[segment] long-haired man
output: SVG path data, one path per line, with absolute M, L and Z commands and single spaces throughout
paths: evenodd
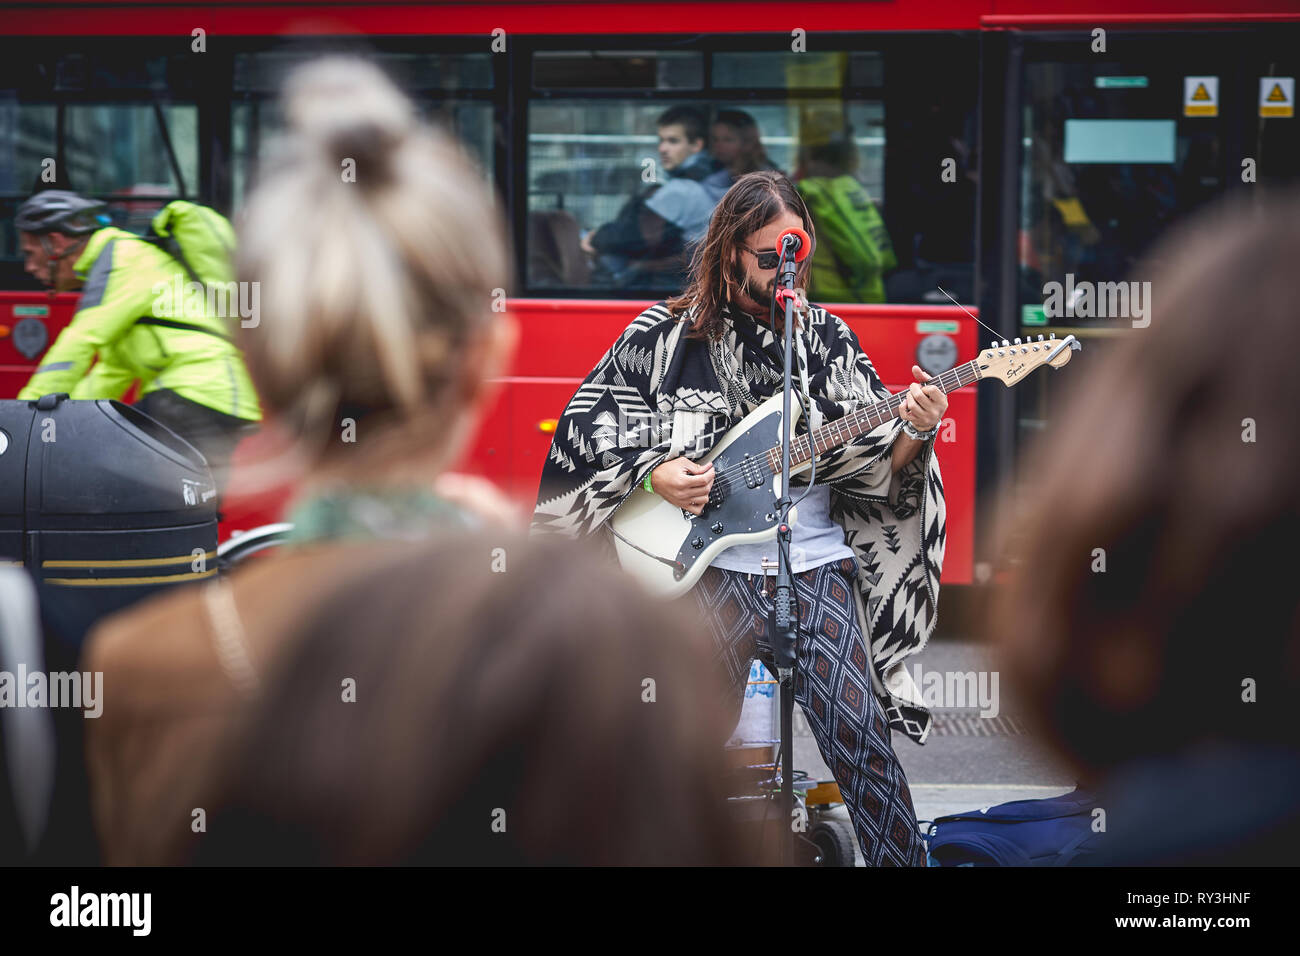
M 799 604 L 795 695 L 847 805 L 867 865 L 924 865 L 924 853 L 904 772 L 891 746 L 891 726 L 923 743 L 931 720 L 902 664 L 926 642 L 934 624 L 945 537 L 945 502 L 932 439 L 947 406 L 946 396 L 915 366 L 915 378 L 894 419 L 817 458 L 816 485 L 799 503 L 790 552 Z M 606 536 L 610 515 L 642 483 L 676 506 L 699 515 L 707 502 L 716 472 L 698 461 L 735 423 L 782 387 L 782 329 L 769 326 L 769 309 L 776 283 L 777 237 L 788 228 L 802 228 L 816 243 L 812 219 L 795 186 L 778 171 L 758 171 L 741 177 L 718 205 L 683 295 L 647 308 L 622 334 L 579 388 L 560 419 L 542 477 L 533 525 L 536 532 Z M 765 654 L 774 589 L 775 541 L 731 547 L 716 557 L 693 591 L 713 633 L 715 661 L 727 676 L 737 714 L 752 659 Z M 806 380 L 813 426 L 837 419 L 889 396 L 854 333 L 837 317 L 811 306 L 797 329 L 799 380 Z M 653 420 L 652 445 L 643 431 L 609 426 L 609 421 Z M 806 280 L 810 259 L 796 273 L 799 285 Z

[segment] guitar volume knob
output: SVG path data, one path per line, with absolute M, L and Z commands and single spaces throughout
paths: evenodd
M 723 533 L 724 527 L 721 522 L 716 522 L 711 526 L 711 530 L 714 535 L 720 535 Z
M 704 546 L 704 542 L 702 538 L 697 537 L 691 541 L 692 548 L 697 550 L 702 548 Z

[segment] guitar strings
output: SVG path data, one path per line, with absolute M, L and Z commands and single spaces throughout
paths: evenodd
M 907 392 L 900 392 L 870 406 L 866 409 L 861 409 L 842 419 L 836 424 L 848 421 L 849 428 L 866 422 L 876 409 L 887 409 L 893 414 Z M 727 481 L 743 472 L 746 463 L 742 462 L 731 466 L 717 473 L 715 483 L 720 479 Z M 792 459 L 803 457 L 807 444 L 807 435 L 792 437 Z M 773 451 L 779 451 L 779 444 L 768 449 L 762 457 L 765 462 Z M 879 427 L 886 419 L 882 418 L 881 422 L 872 427 Z M 774 471 L 770 464 L 767 470 Z M 802 464 L 802 461 L 791 463 Z
M 849 428 L 866 423 L 880 412 L 889 411 L 889 417 L 897 417 L 897 407 L 908 394 L 907 390 L 902 390 L 869 406 L 859 409 L 847 416 L 822 427 L 818 432 L 827 433 L 843 427 L 847 424 Z M 930 384 L 938 384 L 946 393 L 962 386 L 961 370 L 968 367 L 974 372 L 977 361 L 973 360 L 962 366 L 947 370 Z M 729 467 L 715 474 L 715 487 L 720 479 L 727 483 L 742 472 L 746 466 L 743 462 Z M 801 456 L 807 450 L 809 434 L 792 438 L 792 459 L 796 457 L 796 445 Z M 779 444 L 763 454 L 764 461 L 774 451 L 779 451 Z M 877 427 L 889 419 L 882 417 L 880 422 L 874 423 L 872 427 Z M 951 383 L 945 381 L 950 375 L 954 378 Z M 710 500 L 714 497 L 711 489 Z M 972 381 L 978 380 L 978 374 Z M 815 456 L 808 454 L 810 459 Z

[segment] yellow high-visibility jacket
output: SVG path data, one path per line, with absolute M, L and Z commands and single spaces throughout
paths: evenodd
M 184 398 L 237 418 L 259 422 L 262 412 L 240 351 L 230 338 L 230 328 L 212 307 L 211 297 L 192 281 L 181 264 L 160 248 L 114 226 L 94 231 L 73 269 L 86 282 L 73 320 L 57 339 L 17 398 L 29 401 L 52 392 L 67 392 L 73 399 L 120 398 L 134 381 L 140 382 L 140 396 L 168 388 Z M 224 311 L 228 316 L 236 313 L 227 301 Z

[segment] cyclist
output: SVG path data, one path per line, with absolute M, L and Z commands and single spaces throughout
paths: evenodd
M 188 310 L 181 319 L 158 289 L 182 288 L 191 280 L 184 265 L 158 245 L 110 224 L 104 203 L 65 190 L 45 190 L 34 195 L 20 206 L 16 219 L 27 272 L 55 291 L 83 290 L 74 318 L 53 344 L 18 397 L 28 401 L 53 392 L 65 392 L 75 399 L 120 398 L 135 381 L 140 385 L 136 407 L 195 446 L 207 459 L 219 492 L 223 491 L 234 446 L 262 419 L 258 401 L 242 357 L 220 317 L 205 304 L 200 316 Z M 223 218 L 212 214 L 212 218 L 229 229 Z

